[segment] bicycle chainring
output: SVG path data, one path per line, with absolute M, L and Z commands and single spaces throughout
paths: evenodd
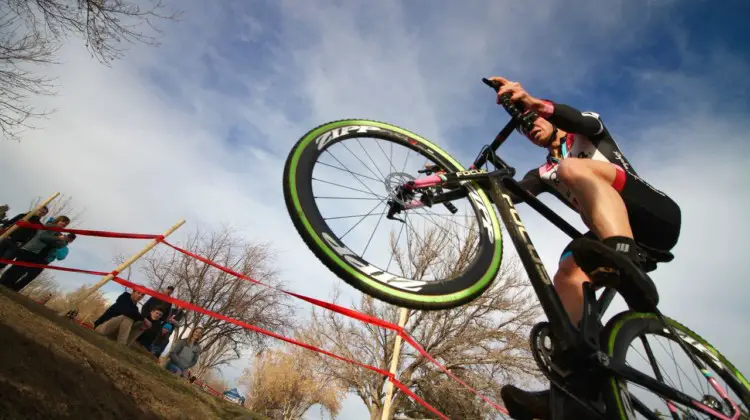
M 557 371 L 552 361 L 552 355 L 555 351 L 555 347 L 553 337 L 551 336 L 549 323 L 545 321 L 536 324 L 532 329 L 530 333 L 530 346 L 534 359 L 540 370 L 549 382 L 565 394 L 567 397 L 576 401 L 581 405 L 587 407 L 589 410 L 596 411 L 590 402 L 584 401 L 573 393 L 564 377 Z
M 549 322 L 540 322 L 533 327 L 530 333 L 530 345 L 533 357 L 539 368 L 549 381 L 556 384 L 563 379 L 553 370 L 551 358 L 554 347 L 553 341 L 550 335 Z

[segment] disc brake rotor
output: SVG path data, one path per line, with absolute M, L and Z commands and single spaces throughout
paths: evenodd
M 403 194 L 403 190 L 401 187 L 408 182 L 416 179 L 415 177 L 407 173 L 399 172 L 393 172 L 386 176 L 384 182 L 385 187 L 388 194 L 388 199 L 393 201 L 403 206 L 411 199 L 411 197 L 407 197 Z

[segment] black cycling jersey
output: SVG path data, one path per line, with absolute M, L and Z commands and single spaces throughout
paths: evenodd
M 616 167 L 617 173 L 613 186 L 622 196 L 628 211 L 630 223 L 637 241 L 661 250 L 669 250 L 676 244 L 681 224 L 680 209 L 670 198 L 641 179 L 609 133 L 598 114 L 591 112 L 582 112 L 568 105 L 553 103 L 552 114 L 544 117 L 561 130 L 568 133 L 561 145 L 561 159 L 572 158 L 590 159 L 610 163 Z M 567 186 L 558 180 L 557 173 L 559 163 L 548 160 L 545 164 L 528 172 L 518 184 L 535 196 L 545 192 L 550 192 L 574 210 L 580 212 L 577 201 Z M 516 203 L 522 200 L 514 197 Z

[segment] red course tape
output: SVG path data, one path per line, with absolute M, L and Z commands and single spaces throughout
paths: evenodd
M 111 232 L 105 231 L 72 229 L 62 228 L 51 226 L 44 226 L 19 220 L 16 225 L 20 227 L 37 229 L 38 230 L 44 230 L 68 233 L 74 233 L 77 235 L 102 237 L 113 238 L 144 239 L 152 239 L 163 240 L 163 235 L 147 234 L 125 233 Z
M 501 412 L 507 414 L 507 410 L 497 404 L 471 387 L 452 373 L 424 350 L 405 330 L 397 325 L 345 307 L 288 291 L 265 284 L 214 262 L 206 258 L 181 248 L 166 241 L 163 235 L 123 233 L 89 230 L 67 229 L 49 226 L 43 226 L 19 220 L 16 225 L 23 227 L 60 232 L 74 233 L 86 236 L 139 239 L 155 239 L 165 244 L 175 250 L 189 256 L 238 278 L 279 291 L 312 304 L 369 324 L 395 331 L 418 352 L 450 377 L 478 396 L 484 401 Z M 401 390 L 434 413 L 443 416 L 439 412 L 418 397 L 386 371 L 354 361 L 274 333 L 202 308 L 187 302 L 175 299 L 118 277 L 119 272 L 115 270 L 109 273 L 56 266 L 42 265 L 19 261 L 9 261 L 0 259 L 0 263 L 31 267 L 48 268 L 61 271 L 74 272 L 103 276 L 111 274 L 116 282 L 159 298 L 163 300 L 172 302 L 179 306 L 208 315 L 269 336 L 322 353 L 334 358 L 360 366 L 386 376 Z

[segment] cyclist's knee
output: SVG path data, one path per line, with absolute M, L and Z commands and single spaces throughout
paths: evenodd
M 616 174 L 614 166 L 605 162 L 594 161 L 590 159 L 571 158 L 567 158 L 560 161 L 558 168 L 557 175 L 560 181 L 567 184 L 575 183 L 580 180 L 584 179 L 599 178 L 606 182 L 611 182 Z
M 559 180 L 564 183 L 574 183 L 579 179 L 591 176 L 591 171 L 587 170 L 581 159 L 573 158 L 567 158 L 560 161 L 558 165 L 557 175 Z

